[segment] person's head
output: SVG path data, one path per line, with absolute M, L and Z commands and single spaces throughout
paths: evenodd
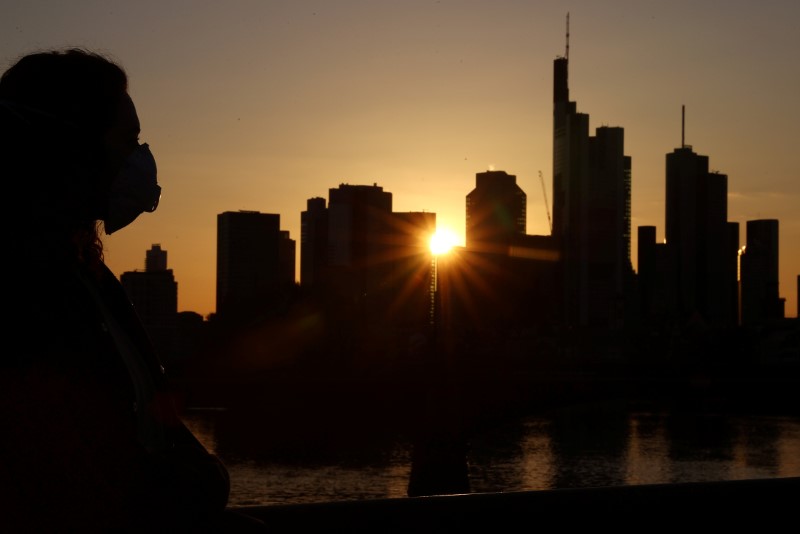
M 0 98 L 21 104 L 49 114 L 72 124 L 88 136 L 102 136 L 114 123 L 120 99 L 127 95 L 128 81 L 125 71 L 115 63 L 98 54 L 78 49 L 68 49 L 33 53 L 22 57 L 1 76 L 0 83 Z
M 120 66 L 99 54 L 79 49 L 69 49 L 34 53 L 22 57 L 0 77 L 0 101 L 4 106 L 4 134 L 14 146 L 13 154 L 7 149 L 3 158 L 15 161 L 11 165 L 22 194 L 36 198 L 15 198 L 26 216 L 49 228 L 56 224 L 73 240 L 76 233 L 89 233 L 98 253 L 101 247 L 97 231 L 97 221 L 104 220 L 109 233 L 133 220 L 137 214 L 122 223 L 109 224 L 109 200 L 118 188 L 119 174 L 132 154 L 139 151 L 139 121 L 135 107 L 128 93 L 128 77 Z M 152 168 L 151 191 L 155 182 L 155 166 L 147 151 Z M 9 165 L 7 160 L 0 165 Z

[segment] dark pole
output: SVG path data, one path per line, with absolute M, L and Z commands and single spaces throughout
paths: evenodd
M 425 388 L 425 397 L 415 433 L 412 454 L 412 464 L 407 493 L 409 497 L 469 493 L 470 489 L 466 451 L 466 441 L 460 409 L 460 399 L 454 371 L 454 356 L 453 335 L 449 305 L 450 301 L 449 266 L 442 256 L 433 259 L 434 295 L 432 339 L 429 345 L 428 360 L 423 367 Z

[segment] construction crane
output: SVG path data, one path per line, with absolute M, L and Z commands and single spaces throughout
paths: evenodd
M 544 179 L 541 170 L 539 170 L 538 173 L 542 187 L 545 205 L 550 231 L 552 234 L 552 223 L 550 211 L 549 207 L 549 203 L 546 191 Z

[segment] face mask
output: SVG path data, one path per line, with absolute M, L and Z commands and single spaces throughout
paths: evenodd
M 161 189 L 157 182 L 157 169 L 155 160 L 149 149 L 148 143 L 143 143 L 132 152 L 117 176 L 112 183 L 110 188 L 107 207 L 108 211 L 104 221 L 105 232 L 109 235 L 130 224 L 143 212 L 153 212 L 157 207 L 160 199 Z

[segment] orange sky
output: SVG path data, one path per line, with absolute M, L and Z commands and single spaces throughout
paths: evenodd
M 177 1 L 17 1 L 0 5 L 0 65 L 4 69 L 23 53 L 54 47 L 82 46 L 109 54 L 126 68 L 142 124 L 142 137 L 157 158 L 163 194 L 159 209 L 106 240 L 108 265 L 117 273 L 143 268 L 146 249 L 159 242 L 179 283 L 179 309 L 207 314 L 215 310 L 216 214 L 241 209 L 280 214 L 283 226 L 299 244 L 300 214 L 308 197 L 323 196 L 342 183 L 377 184 L 393 194 L 395 211 L 429 211 L 463 238 L 466 194 L 474 187 L 475 173 L 492 168 L 514 174 L 528 197 L 528 234 L 547 234 L 547 214 L 537 172 L 543 172 L 550 201 L 552 173 L 552 60 L 565 52 L 565 15 L 570 12 L 570 89 L 579 111 L 590 114 L 590 127 L 620 126 L 625 129 L 626 154 L 632 157 L 633 262 L 636 267 L 636 226 L 656 225 L 659 239 L 664 237 L 665 156 L 681 143 L 681 106 L 686 105 L 686 143 L 710 159 L 710 167 L 728 175 L 729 220 L 740 222 L 743 245 L 747 219 L 780 219 L 780 294 L 786 298 L 786 316 L 797 316 L 796 279 L 800 271 L 800 157 L 798 129 L 800 122 L 800 3 L 793 0 L 707 2 L 459 0 Z

